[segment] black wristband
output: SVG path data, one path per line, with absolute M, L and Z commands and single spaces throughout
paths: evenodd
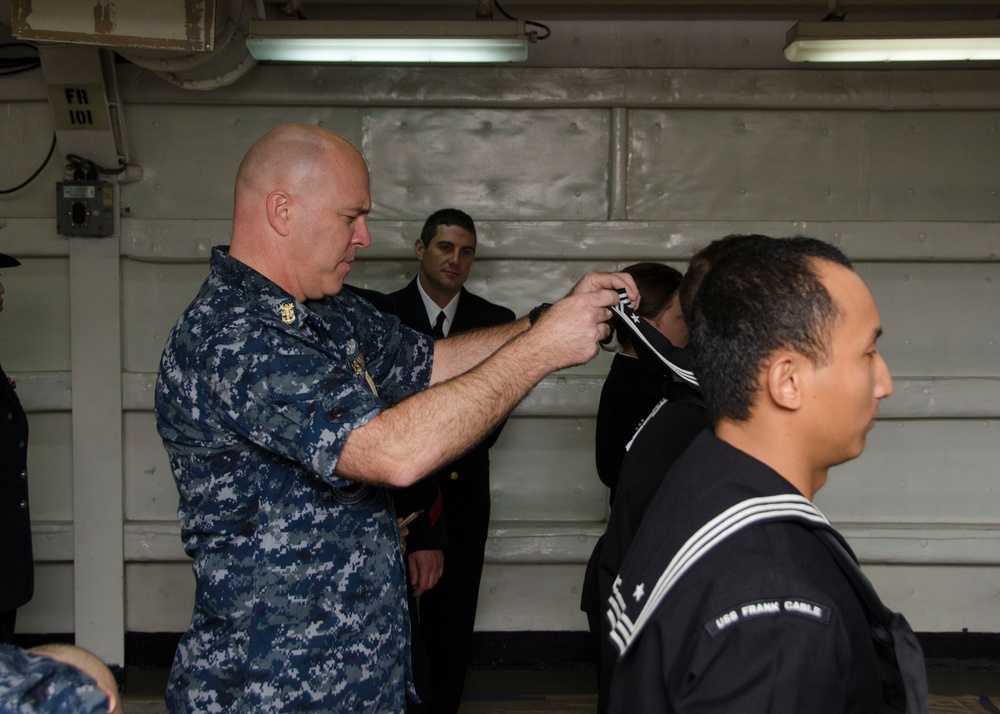
M 531 310 L 528 314 L 529 323 L 532 327 L 537 321 L 542 313 L 546 311 L 552 305 L 549 303 L 542 303 Z

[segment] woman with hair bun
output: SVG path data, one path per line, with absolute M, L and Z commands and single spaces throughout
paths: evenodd
M 610 502 L 614 502 L 619 470 L 629 442 L 642 422 L 664 395 L 664 387 L 672 379 L 638 358 L 628 335 L 617 329 L 616 336 L 619 346 L 602 389 L 596 424 L 595 454 L 598 474 L 601 480 L 610 490 Z M 637 313 L 660 332 L 676 347 L 686 347 L 688 339 L 688 329 L 680 306 L 679 291 L 682 275 L 678 270 L 660 263 L 640 262 L 622 269 L 633 277 L 641 295 Z

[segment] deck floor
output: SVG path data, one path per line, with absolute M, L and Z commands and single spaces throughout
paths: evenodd
M 460 714 L 591 714 L 596 708 L 595 671 L 587 666 L 567 669 L 510 670 L 506 669 L 470 669 Z M 970 668 L 929 668 L 928 675 L 931 698 L 930 714 L 995 713 L 1000 707 L 1000 669 Z M 125 714 L 165 714 L 162 696 L 167 674 L 165 670 L 129 670 L 127 674 L 128 690 L 123 702 Z

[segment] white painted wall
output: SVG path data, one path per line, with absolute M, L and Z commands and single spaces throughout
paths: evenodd
M 194 588 L 175 522 L 176 494 L 151 412 L 155 372 L 166 333 L 205 276 L 210 245 L 228 242 L 232 181 L 243 152 L 266 128 L 293 121 L 322 124 L 359 144 L 372 167 L 373 245 L 358 261 L 349 281 L 375 289 L 395 289 L 414 273 L 410 247 L 427 212 L 451 204 L 471 212 L 480 227 L 480 247 L 469 288 L 524 314 L 534 304 L 560 296 L 588 268 L 611 268 L 647 258 L 680 266 L 698 247 L 729 232 L 804 233 L 836 242 L 856 263 L 879 301 L 886 333 L 881 344 L 897 383 L 863 457 L 836 470 L 816 502 L 847 534 L 881 593 L 920 631 L 1000 631 L 1000 499 L 994 487 L 1000 455 L 1000 93 L 1000 70 L 880 70 L 848 71 L 689 69 L 259 67 L 231 87 L 210 92 L 183 91 L 132 65 L 118 68 L 131 161 L 142 167 L 142 180 L 121 186 L 120 294 L 121 443 L 89 445 L 121 454 L 124 582 L 108 584 L 105 596 L 131 631 L 181 631 L 187 626 Z M 17 624 L 22 632 L 69 632 L 96 594 L 74 588 L 74 532 L 100 509 L 73 504 L 85 465 L 73 431 L 88 417 L 71 395 L 90 374 L 72 334 L 82 325 L 100 324 L 101 299 L 87 299 L 87 268 L 93 261 L 55 233 L 52 186 L 63 174 L 54 163 L 25 191 L 0 198 L 0 251 L 21 256 L 24 267 L 5 272 L 6 306 L 0 327 L 0 360 L 18 380 L 31 422 L 30 465 L 38 586 Z M 605 492 L 593 470 L 592 439 L 597 398 L 610 358 L 604 354 L 590 364 L 550 377 L 518 408 L 493 452 L 494 521 L 478 623 L 482 630 L 567 630 L 587 627 L 577 605 L 584 564 L 605 518 Z M 52 123 L 42 78 L 28 75 L 0 79 L 0 186 L 16 183 L 35 169 L 50 140 Z

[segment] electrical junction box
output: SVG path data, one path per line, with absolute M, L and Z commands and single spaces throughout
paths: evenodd
M 114 186 L 109 182 L 76 180 L 56 183 L 57 233 L 61 235 L 99 237 L 112 235 L 114 231 Z

